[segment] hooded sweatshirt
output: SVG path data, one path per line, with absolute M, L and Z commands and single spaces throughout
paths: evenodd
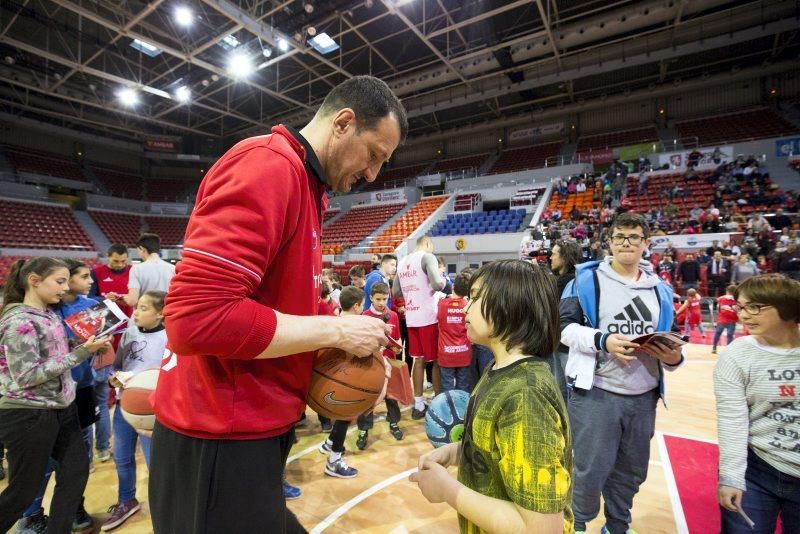
M 75 383 L 70 374 L 70 369 L 90 357 L 90 353 L 83 347 L 69 353 L 66 332 L 60 318 L 51 310 L 42 310 L 21 303 L 7 305 L 0 319 L 0 402 L 0 409 L 19 408 L 67 408 L 75 399 Z

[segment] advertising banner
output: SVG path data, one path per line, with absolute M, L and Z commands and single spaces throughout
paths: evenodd
M 178 151 L 179 138 L 173 138 L 159 137 L 157 138 L 146 138 L 144 141 L 144 146 L 145 150 L 161 152 L 166 152 L 173 153 Z
M 609 148 L 578 153 L 578 162 L 583 163 L 596 163 L 601 164 L 613 162 L 613 149 Z
M 373 192 L 371 195 L 371 202 L 383 202 L 396 201 L 400 200 L 405 199 L 404 189 L 395 189 L 391 190 Z
M 509 135 L 509 139 L 512 141 L 529 138 L 539 137 L 554 134 L 563 133 L 564 129 L 564 122 L 560 123 L 555 123 L 534 127 L 525 128 L 512 131 Z
M 783 139 L 775 141 L 776 147 L 776 157 L 788 157 L 794 155 L 800 155 L 800 137 L 797 138 Z
M 619 153 L 619 159 L 622 161 L 628 161 L 637 160 L 642 156 L 657 152 L 661 149 L 661 142 L 651 142 L 649 143 L 643 143 L 621 147 L 618 149 Z
M 713 166 L 729 162 L 735 158 L 733 145 L 726 146 L 712 147 L 707 147 L 695 149 L 687 149 L 680 151 L 663 153 L 658 156 L 659 160 L 658 163 L 660 167 L 666 164 L 677 170 L 685 168 L 689 159 L 689 155 L 697 149 L 702 155 L 697 166 Z M 714 152 L 717 147 L 720 151 L 719 161 L 714 161 Z
M 657 236 L 651 236 L 651 241 L 654 245 L 654 250 L 660 250 L 666 248 L 667 242 L 671 242 L 676 249 L 704 249 L 713 245 L 713 241 L 721 242 L 727 240 L 731 237 L 729 233 L 704 233 L 702 234 L 697 234 Z
M 435 173 L 437 174 L 432 174 L 418 177 L 416 180 L 417 186 L 422 187 L 427 187 L 431 186 L 442 185 L 443 177 L 441 173 Z

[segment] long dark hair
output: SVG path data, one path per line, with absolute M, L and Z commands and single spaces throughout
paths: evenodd
M 66 267 L 68 268 L 70 276 L 72 276 L 76 274 L 80 268 L 88 268 L 87 264 L 80 260 L 72 258 L 66 258 L 62 260 Z
M 5 284 L 4 291 L 4 300 L 3 311 L 10 304 L 23 302 L 27 288 L 27 279 L 33 273 L 44 279 L 57 269 L 62 268 L 67 268 L 67 265 L 61 260 L 49 257 L 37 257 L 27 260 L 21 259 L 16 261 L 12 266 Z

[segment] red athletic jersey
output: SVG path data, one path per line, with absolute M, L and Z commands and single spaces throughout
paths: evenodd
M 701 298 L 688 298 L 686 301 L 688 304 L 686 317 L 689 324 L 695 325 L 701 322 Z
M 441 299 L 438 303 L 438 310 L 437 314 L 439 330 L 438 345 L 438 356 L 437 363 L 442 367 L 464 367 L 470 365 L 472 354 L 472 346 L 467 336 L 464 310 L 467 305 L 466 299 L 458 297 L 449 297 Z
M 732 307 L 737 303 L 734 297 L 730 295 L 723 295 L 717 299 L 719 306 L 719 313 L 717 321 L 719 323 L 736 323 L 739 317 Z
M 92 272 L 97 283 L 97 289 L 100 296 L 105 297 L 108 293 L 113 292 L 125 296 L 128 292 L 129 275 L 132 265 L 127 265 L 122 271 L 116 272 L 112 270 L 106 265 L 102 265 L 94 268 Z M 133 308 L 120 299 L 116 303 L 126 315 L 131 316 Z
M 322 299 L 320 297 L 318 305 L 318 315 L 326 315 L 335 316 L 336 314 L 333 307 Z
M 363 312 L 363 315 L 366 315 L 383 319 L 386 314 L 390 315 L 387 323 L 392 327 L 391 337 L 396 340 L 400 341 L 400 327 L 399 318 L 396 312 L 395 312 L 388 308 L 384 314 L 375 313 L 371 307 Z M 396 359 L 397 355 L 388 347 L 384 349 L 383 353 L 386 358 L 392 359 Z
M 203 179 L 187 229 L 183 252 L 166 301 L 165 320 L 168 342 L 157 389 L 151 397 L 158 422 L 175 431 L 196 438 L 247 440 L 273 437 L 289 431 L 304 411 L 311 378 L 313 352 L 272 359 L 253 359 L 269 346 L 277 329 L 276 310 L 291 315 L 316 316 L 321 285 L 321 223 L 326 206 L 324 174 L 314 153 L 282 125 L 274 127 L 271 135 L 249 138 L 234 146 L 216 162 Z

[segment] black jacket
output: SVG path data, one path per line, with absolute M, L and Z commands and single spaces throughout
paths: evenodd
M 687 283 L 697 283 L 700 278 L 700 264 L 695 260 L 686 260 L 680 263 L 678 270 L 678 276 L 681 281 Z

